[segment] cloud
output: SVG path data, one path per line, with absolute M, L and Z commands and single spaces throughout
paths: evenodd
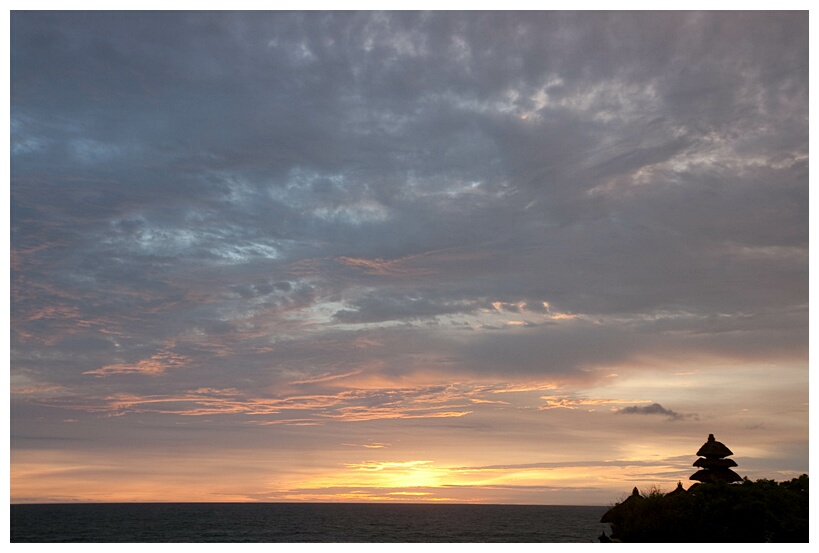
M 593 408 L 600 405 L 634 403 L 633 400 L 594 398 L 596 399 L 584 398 L 573 398 L 556 395 L 549 395 L 540 397 L 547 402 L 539 408 L 540 410 L 561 409 L 576 409 L 580 407 L 589 407 Z M 654 405 L 646 407 L 629 407 L 624 409 L 642 409 L 635 412 L 645 413 Z M 646 400 L 641 403 L 647 403 L 650 402 Z M 621 409 L 616 412 L 623 411 Z
M 379 275 L 400 276 L 422 276 L 431 272 L 429 270 L 419 269 L 404 268 L 404 266 L 411 262 L 413 258 L 405 259 L 390 260 L 376 259 L 365 259 L 342 257 L 337 258 L 338 262 L 350 267 L 356 268 L 371 274 Z
M 277 433 L 292 424 L 455 419 L 471 424 L 494 408 L 501 414 L 525 407 L 544 417 L 580 416 L 607 398 L 634 398 L 634 414 L 655 414 L 678 420 L 690 416 L 637 404 L 643 396 L 676 403 L 672 397 L 603 392 L 613 371 L 625 379 L 643 371 L 699 372 L 688 377 L 696 387 L 723 370 L 751 371 L 751 366 L 806 367 L 808 356 L 809 28 L 804 12 L 659 13 L 223 12 L 61 13 L 44 11 L 11 14 L 10 213 L 10 359 L 16 407 L 37 420 L 55 406 L 148 417 L 243 416 Z M 681 387 L 678 404 L 703 412 Z M 387 443 L 384 437 L 347 438 L 350 443 Z
M 436 302 L 426 298 L 417 296 L 397 297 L 393 294 L 389 295 L 373 293 L 352 303 L 353 309 L 338 310 L 332 317 L 341 323 L 367 323 L 397 320 L 402 321 L 433 318 L 442 315 L 465 313 L 471 313 L 479 307 L 475 302 L 458 301 L 444 302 Z
M 148 359 L 143 359 L 134 364 L 122 363 L 107 365 L 94 370 L 84 371 L 84 375 L 107 376 L 117 374 L 126 374 L 133 373 L 156 376 L 161 374 L 170 369 L 176 369 L 184 366 L 189 363 L 190 359 L 167 350 L 159 352 Z
M 320 394 L 294 394 L 267 397 L 242 391 L 234 388 L 223 389 L 201 388 L 182 392 L 178 394 L 154 393 L 149 395 L 121 392 L 102 397 L 85 396 L 81 398 L 53 393 L 38 399 L 41 404 L 63 409 L 121 416 L 127 414 L 156 414 L 192 417 L 243 415 L 243 421 L 253 424 L 322 424 L 332 421 L 352 422 L 399 419 L 456 418 L 468 415 L 474 410 L 463 408 L 469 406 L 468 396 L 476 392 L 471 390 L 444 386 L 423 386 L 412 388 L 373 389 L 365 390 L 353 388 L 336 389 Z M 106 371 L 92 374 L 107 376 L 113 374 L 138 372 L 156 376 L 154 367 L 105 367 Z M 31 392 L 22 389 L 23 396 Z M 326 383 L 327 379 L 313 381 Z
M 647 406 L 632 406 L 618 409 L 614 412 L 617 414 L 636 415 L 662 415 L 668 417 L 669 420 L 679 420 L 687 418 L 697 418 L 696 414 L 681 414 L 669 409 L 662 407 L 659 403 L 654 403 Z

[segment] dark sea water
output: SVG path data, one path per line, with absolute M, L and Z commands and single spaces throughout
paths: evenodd
M 593 542 L 608 526 L 598 522 L 608 507 L 556 506 L 418 504 L 185 503 L 123 504 L 47 504 L 10 506 L 10 542 L 278 542 L 293 543 L 316 542 L 454 542 L 507 542 L 511 543 L 544 542 Z

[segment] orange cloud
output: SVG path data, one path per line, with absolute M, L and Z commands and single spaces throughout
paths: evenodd
M 647 403 L 651 403 L 651 400 L 604 399 L 575 398 L 567 396 L 541 396 L 540 399 L 547 400 L 547 403 L 537 408 L 540 410 L 559 409 L 559 408 L 572 410 L 581 407 L 595 406 L 613 404 L 624 404 Z
M 531 383 L 527 384 L 517 384 L 503 385 L 491 388 L 487 387 L 484 391 L 495 394 L 500 393 L 515 393 L 536 391 L 553 390 L 558 388 L 557 384 L 549 383 Z
M 473 411 L 459 409 L 462 405 L 453 400 L 466 401 L 461 393 L 448 388 L 432 389 L 422 387 L 416 388 L 357 390 L 345 390 L 330 394 L 302 395 L 274 398 L 252 397 L 235 389 L 202 388 L 175 395 L 156 395 L 116 394 L 94 401 L 75 403 L 76 399 L 72 396 L 43 399 L 43 403 L 64 408 L 95 412 L 106 412 L 116 415 L 128 413 L 149 413 L 170 414 L 182 416 L 241 415 L 267 417 L 293 411 L 304 412 L 304 416 L 281 419 L 253 421 L 252 425 L 291 424 L 301 425 L 318 424 L 332 420 L 352 422 L 388 419 L 411 419 L 461 417 L 469 414 Z
M 184 366 L 190 362 L 189 358 L 185 356 L 177 354 L 167 350 L 164 350 L 152 356 L 148 359 L 141 360 L 134 364 L 123 363 L 107 365 L 97 369 L 84 372 L 85 375 L 106 376 L 117 374 L 122 374 L 135 373 L 154 376 L 162 374 L 167 370 Z
M 442 418 L 461 417 L 472 413 L 472 411 L 432 411 L 421 409 L 399 409 L 388 407 L 376 408 L 360 406 L 353 406 L 340 409 L 338 414 L 324 415 L 332 419 L 351 422 L 375 420 L 396 419 Z

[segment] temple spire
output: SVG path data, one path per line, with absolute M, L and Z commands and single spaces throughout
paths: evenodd
M 717 481 L 734 482 L 740 481 L 743 479 L 729 467 L 737 467 L 736 462 L 731 459 L 727 459 L 727 457 L 733 455 L 732 451 L 720 442 L 716 441 L 713 434 L 709 434 L 707 441 L 697 452 L 698 458 L 692 465 L 701 468 L 688 478 L 700 482 L 713 482 Z

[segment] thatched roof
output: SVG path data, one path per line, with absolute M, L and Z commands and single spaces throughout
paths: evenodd
M 721 458 L 733 455 L 732 451 L 720 442 L 716 441 L 713 434 L 709 434 L 707 442 L 697 451 L 696 455 L 711 458 Z
M 616 505 L 607 511 L 602 517 L 600 521 L 602 523 L 615 523 L 617 519 L 628 511 L 637 503 L 646 500 L 639 493 L 638 488 L 634 487 L 631 495 L 621 503 Z
M 666 494 L 666 496 L 670 496 L 680 494 L 686 494 L 687 492 L 683 487 L 681 483 L 682 482 L 678 482 L 677 487 L 672 491 Z
M 716 468 L 712 469 L 701 469 L 689 477 L 689 479 L 701 482 L 713 482 L 717 481 L 732 482 L 737 482 L 743 480 L 740 476 L 729 468 Z
M 734 467 L 738 466 L 736 462 L 732 459 L 698 458 L 693 464 L 692 466 L 704 468 L 725 468 Z

